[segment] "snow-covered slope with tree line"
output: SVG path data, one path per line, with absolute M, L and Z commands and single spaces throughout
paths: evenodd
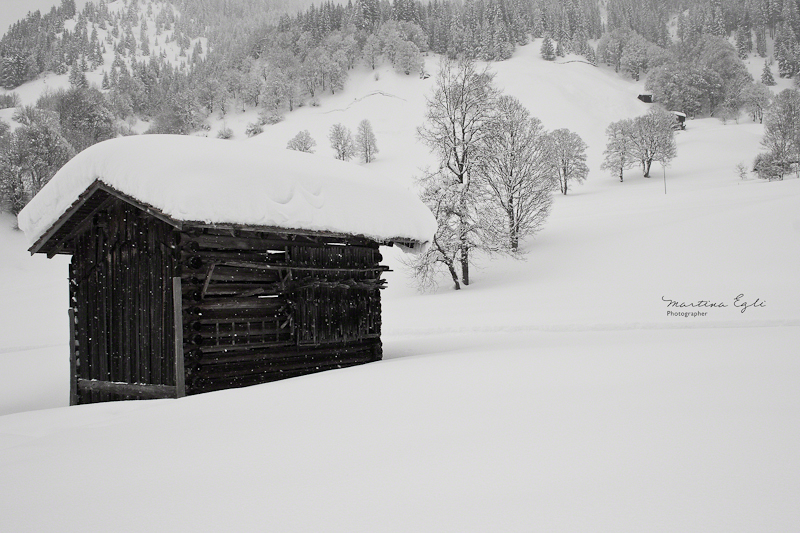
M 210 130 L 210 122 L 249 109 L 260 109 L 259 117 L 245 132 L 252 136 L 303 104 L 318 105 L 320 96 L 341 91 L 350 71 L 361 62 L 373 68 L 385 62 L 407 75 L 423 74 L 423 55 L 429 52 L 487 60 L 504 60 L 529 39 L 546 36 L 553 44 L 551 59 L 570 53 L 584 55 L 591 64 L 604 63 L 636 80 L 646 77 L 646 86 L 664 106 L 693 116 L 708 115 L 734 119 L 743 108 L 760 117 L 770 100 L 765 86 L 774 83 L 772 60 L 780 78 L 796 78 L 800 63 L 800 17 L 797 0 L 662 2 L 651 0 L 577 0 L 566 3 L 557 0 L 456 2 L 452 1 L 362 0 L 345 5 L 328 2 L 292 13 L 293 3 L 266 3 L 262 0 L 152 1 L 124 0 L 89 2 L 78 12 L 74 0 L 65 0 L 44 15 L 37 11 L 12 26 L 0 42 L 0 107 L 33 106 L 17 115 L 10 128 L 20 127 L 19 142 L 3 141 L 19 149 L 2 160 L 8 169 L 15 159 L 30 159 L 31 139 L 39 137 L 56 155 L 38 164 L 34 182 L 45 182 L 65 160 L 92 143 L 121 134 L 141 132 L 186 134 Z M 70 82 L 39 93 L 24 90 L 25 101 L 12 89 L 49 77 L 66 80 Z M 740 59 L 765 56 L 760 84 Z M 4 195 L 16 205 L 30 197 L 36 188 L 16 189 Z M 228 138 L 234 133 L 224 125 L 217 135 Z M 11 113 L 1 113 L 0 120 L 10 121 Z

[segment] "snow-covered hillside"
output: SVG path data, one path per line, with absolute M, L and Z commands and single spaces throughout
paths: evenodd
M 57 7 L 61 2 L 58 0 L 3 0 L 0 12 L 0 35 L 6 33 L 13 24 L 27 16 L 27 14 L 38 10 L 43 14 L 49 12 L 53 7 Z M 78 10 L 83 9 L 88 0 L 76 0 L 76 6 Z
M 184 51 L 176 41 L 174 28 L 162 31 L 158 26 L 157 19 L 163 11 L 171 11 L 177 14 L 177 10 L 170 2 L 162 0 L 149 0 L 137 3 L 139 16 L 138 24 L 129 28 L 137 47 L 135 52 L 119 58 L 129 70 L 136 63 L 148 62 L 152 58 L 161 58 L 176 69 L 187 70 L 198 42 L 203 56 L 207 55 L 208 39 L 204 37 L 190 38 Z M 115 37 L 112 31 L 112 24 L 87 23 L 86 28 L 87 35 L 96 32 L 98 40 L 106 50 L 103 54 L 103 64 L 92 70 L 86 72 L 87 81 L 97 87 L 101 87 L 104 76 L 111 72 L 115 58 L 114 48 L 126 37 L 119 32 L 119 26 Z M 58 74 L 48 71 L 33 80 L 27 82 L 12 90 L 0 88 L 0 95 L 14 93 L 19 97 L 21 105 L 35 105 L 39 97 L 50 92 L 69 88 L 69 73 Z M 105 4 L 111 16 L 122 17 L 131 4 L 122 0 L 115 0 Z M 72 18 L 64 21 L 64 30 L 74 33 L 79 20 L 79 14 Z M 134 131 L 143 132 L 149 127 L 147 123 L 133 124 Z M 144 55 L 141 50 L 144 36 L 148 43 L 149 55 Z M 1 117 L 13 126 L 10 115 Z M 79 11 L 87 2 L 77 2 Z M 143 25 L 147 30 L 142 32 Z
M 647 180 L 631 169 L 622 183 L 599 170 L 607 122 L 641 114 L 648 108 L 635 98 L 642 86 L 582 63 L 554 64 L 540 60 L 536 43 L 520 48 L 512 60 L 494 65 L 497 85 L 521 100 L 550 129 L 565 127 L 579 133 L 589 145 L 590 178 L 565 196 L 557 195 L 551 217 L 540 235 L 523 243 L 527 259 L 482 258 L 469 288 L 453 292 L 445 278 L 435 294 L 418 294 L 395 249 L 383 249 L 390 287 L 383 294 L 384 361 L 270 384 L 173 400 L 63 407 L 67 403 L 66 260 L 27 256 L 23 235 L 10 229 L 11 218 L 0 218 L 0 415 L 0 529 L 12 531 L 171 530 L 406 532 L 476 531 L 711 532 L 800 530 L 800 357 L 800 178 L 771 183 L 738 177 L 735 164 L 753 161 L 763 128 L 746 120 L 725 125 L 715 119 L 692 120 L 678 136 L 678 156 L 664 172 L 658 166 Z M 319 154 L 333 157 L 326 134 L 339 121 L 353 130 L 364 117 L 372 122 L 380 150 L 371 170 L 410 189 L 419 168 L 436 163 L 414 136 L 423 119 L 425 96 L 435 82 L 379 70 L 353 73 L 344 91 L 296 111 L 250 140 L 239 134 L 231 141 L 282 146 L 300 130 L 310 130 Z M 699 305 L 702 300 L 726 307 L 668 307 L 670 301 Z M 226 118 L 243 124 L 253 120 L 245 114 Z M 435 73 L 436 59 L 428 56 L 427 70 Z

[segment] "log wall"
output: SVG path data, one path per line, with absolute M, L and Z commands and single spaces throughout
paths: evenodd
M 76 236 L 70 270 L 70 301 L 74 322 L 75 373 L 72 377 L 76 391 L 74 403 L 88 403 L 120 399 L 174 396 L 176 381 L 174 349 L 174 315 L 172 307 L 172 278 L 176 272 L 176 239 L 171 226 L 150 216 L 122 201 L 117 201 L 95 215 L 94 220 L 87 230 Z M 139 385 L 125 388 L 113 385 L 121 383 Z
M 183 295 L 184 348 L 187 394 L 254 384 L 377 360 L 382 356 L 380 337 L 380 295 L 382 266 L 377 244 L 367 241 L 276 234 L 253 231 L 230 231 L 205 228 L 194 228 L 183 232 L 180 240 Z

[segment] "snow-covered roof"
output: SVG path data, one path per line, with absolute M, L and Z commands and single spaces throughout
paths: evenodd
M 431 241 L 436 229 L 436 222 L 429 209 L 411 192 L 357 165 L 286 149 L 268 149 L 253 143 L 175 135 L 140 135 L 113 139 L 96 144 L 77 155 L 65 165 L 19 214 L 18 222 L 31 244 L 35 244 L 75 205 L 86 191 L 98 182 L 155 210 L 173 221 L 279 228 L 362 236 L 381 242 L 411 243 L 415 249 Z

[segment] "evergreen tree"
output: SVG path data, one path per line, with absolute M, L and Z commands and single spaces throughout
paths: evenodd
M 759 27 L 756 31 L 756 51 L 760 57 L 766 57 L 767 53 L 766 32 L 765 27 Z
M 84 88 L 88 87 L 88 81 L 83 71 L 80 67 L 78 63 L 75 63 L 70 71 L 69 78 L 69 83 L 72 88 Z
M 549 35 L 545 35 L 542 43 L 541 50 L 541 54 L 542 58 L 546 60 L 551 61 L 555 60 L 556 55 L 552 40 Z
M 766 86 L 772 86 L 776 85 L 773 75 L 769 66 L 767 62 L 765 62 L 761 77 L 761 82 Z
M 586 58 L 589 63 L 594 66 L 597 66 L 597 57 L 593 47 L 592 46 L 587 44 L 586 49 Z
M 749 51 L 748 46 L 749 30 L 745 30 L 741 25 L 737 30 L 735 39 L 737 52 L 740 59 L 746 59 Z

